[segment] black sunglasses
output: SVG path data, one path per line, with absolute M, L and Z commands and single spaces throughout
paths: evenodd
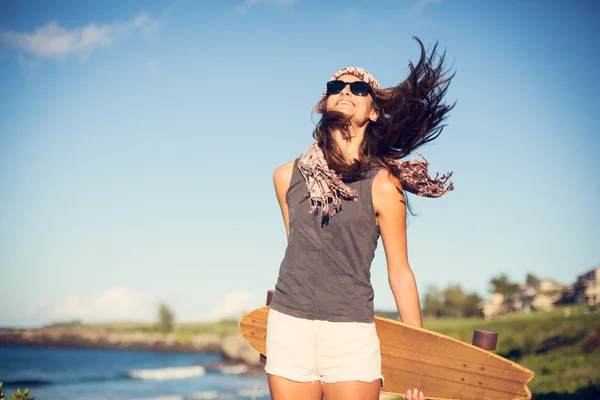
M 349 84 L 351 93 L 357 96 L 367 96 L 371 92 L 371 88 L 369 84 L 363 81 L 359 81 L 347 82 L 339 80 L 335 80 L 327 82 L 327 95 L 333 95 L 341 93 L 348 84 Z

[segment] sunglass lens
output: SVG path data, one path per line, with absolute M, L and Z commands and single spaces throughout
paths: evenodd
M 360 81 L 350 82 L 350 89 L 353 94 L 359 96 L 367 96 L 369 92 L 369 86 L 366 82 Z
M 330 95 L 337 94 L 341 93 L 344 88 L 346 85 L 346 83 L 342 81 L 336 80 L 334 81 L 329 81 L 327 84 L 327 91 Z

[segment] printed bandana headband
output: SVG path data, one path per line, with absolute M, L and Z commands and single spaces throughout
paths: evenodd
M 359 78 L 363 81 L 369 84 L 374 91 L 381 90 L 381 87 L 377 80 L 369 72 L 362 68 L 358 67 L 346 67 L 341 69 L 334 74 L 329 81 L 337 80 L 340 77 L 344 75 L 353 75 Z M 323 97 L 327 97 L 327 89 L 326 87 L 323 93 Z

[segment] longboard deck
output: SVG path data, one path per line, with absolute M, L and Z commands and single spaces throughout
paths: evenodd
M 400 396 L 405 394 L 408 389 L 417 388 L 425 393 L 427 399 L 496 400 L 516 400 L 531 399 L 531 393 L 527 385 L 534 377 L 534 372 L 500 356 L 472 345 L 438 333 L 381 317 L 375 317 L 375 323 L 380 342 L 380 349 L 382 357 L 382 370 L 384 378 L 382 393 Z M 246 314 L 238 323 L 239 330 L 248 342 L 262 355 L 266 355 L 266 327 L 269 307 L 265 306 Z

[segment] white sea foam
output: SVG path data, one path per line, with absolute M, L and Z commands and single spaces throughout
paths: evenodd
M 234 365 L 224 366 L 220 369 L 223 374 L 230 374 L 237 375 L 245 373 L 248 371 L 248 367 L 244 364 L 236 364 L 238 365 Z
M 147 398 L 133 399 L 131 400 L 183 400 L 185 399 L 184 396 L 176 395 L 172 395 L 170 396 L 163 396 Z
M 233 397 L 231 393 L 212 391 L 205 391 L 207 392 L 203 392 L 195 393 L 189 396 L 187 396 L 187 399 L 199 399 L 206 400 L 217 399 L 221 399 L 229 397 Z
M 110 400 L 109 397 L 103 397 L 105 396 L 96 397 L 85 396 L 81 397 L 72 397 L 72 400 Z
M 205 375 L 206 371 L 202 366 L 188 366 L 184 367 L 174 367 L 155 369 L 141 369 L 129 371 L 129 376 L 135 379 L 152 380 L 163 380 L 184 379 L 198 377 Z
M 177 395 L 172 395 L 174 396 L 168 396 L 148 397 L 143 397 L 132 399 L 129 400 L 185 400 L 185 397 Z M 107 396 L 106 400 L 108 400 L 112 399 L 112 397 L 109 399 Z M 87 400 L 87 397 L 84 399 Z
M 239 397 L 247 398 L 262 397 L 269 395 L 269 390 L 265 388 L 259 389 L 244 389 L 236 391 L 219 392 L 213 391 L 199 392 L 188 396 L 184 399 L 197 400 L 195 399 L 201 400 L 224 399 Z
M 223 400 L 239 397 L 251 399 L 251 398 L 264 397 L 269 395 L 269 391 L 268 388 L 259 388 L 257 387 L 253 389 L 243 389 L 235 391 L 204 391 L 182 396 L 182 395 L 163 396 L 153 397 L 148 397 L 132 399 L 130 400 Z M 76 400 L 111 400 L 107 397 L 83 397 L 81 398 L 76 398 Z
M 270 394 L 268 388 L 264 388 L 260 389 L 256 388 L 257 389 L 243 389 L 238 391 L 238 396 L 243 397 L 255 398 L 256 397 L 262 397 L 266 396 Z

